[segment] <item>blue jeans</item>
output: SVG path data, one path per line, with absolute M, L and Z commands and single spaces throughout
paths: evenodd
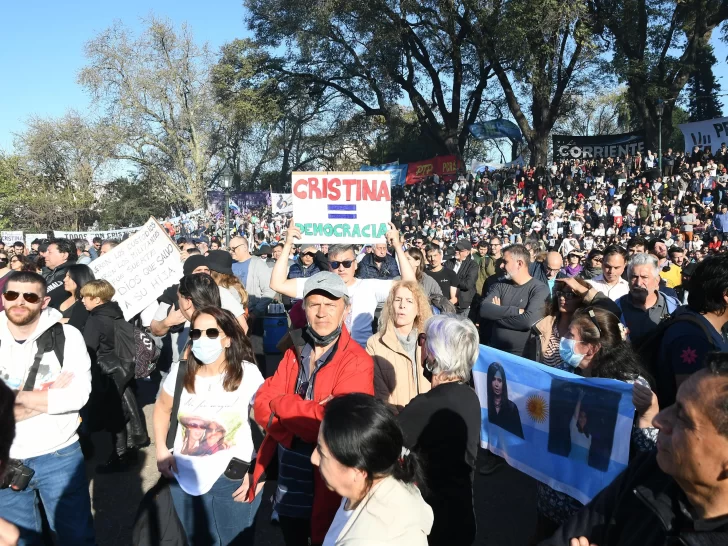
M 223 546 L 231 544 L 245 546 L 253 544 L 255 517 L 261 502 L 262 490 L 251 504 L 234 501 L 232 495 L 241 485 L 242 480 L 232 480 L 222 475 L 208 492 L 200 496 L 192 496 L 183 491 L 175 480 L 170 481 L 170 489 L 176 512 L 187 535 L 188 543 L 197 546 Z
M 20 546 L 42 544 L 42 523 L 38 503 L 40 497 L 51 529 L 56 536 L 57 543 L 63 546 L 92 545 L 96 544 L 84 461 L 79 442 L 74 443 L 53 453 L 21 460 L 25 464 L 36 472 L 25 490 L 0 489 L 0 515 L 20 529 Z

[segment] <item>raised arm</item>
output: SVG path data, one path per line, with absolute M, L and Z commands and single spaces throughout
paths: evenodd
M 407 259 L 407 255 L 403 249 L 403 247 L 399 231 L 397 229 L 392 223 L 389 223 L 390 230 L 386 233 L 386 238 L 388 242 L 395 250 L 398 262 L 402 280 L 416 282 L 416 275 L 411 265 Z
M 296 298 L 297 279 L 287 279 L 288 267 L 288 262 L 294 243 L 294 239 L 301 239 L 301 234 L 300 229 L 296 226 L 292 217 L 286 234 L 286 238 L 281 255 L 276 262 L 271 273 L 270 288 L 276 292 L 292 298 Z

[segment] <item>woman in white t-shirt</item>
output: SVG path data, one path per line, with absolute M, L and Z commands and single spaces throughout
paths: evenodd
M 199 536 L 207 537 L 203 542 L 211 545 L 252 544 L 252 537 L 239 542 L 245 530 L 252 527 L 261 499 L 260 483 L 253 503 L 246 502 L 255 452 L 248 415 L 250 406 L 263 378 L 255 363 L 252 346 L 233 314 L 217 307 L 205 307 L 196 311 L 192 318 L 189 336 L 192 341 L 191 354 L 170 369 L 154 409 L 154 429 L 157 440 L 156 460 L 159 471 L 171 480 L 170 487 L 175 508 L 190 544 L 200 544 Z M 179 373 L 183 373 L 177 426 L 173 450 L 168 450 L 163 439 L 167 437 Z

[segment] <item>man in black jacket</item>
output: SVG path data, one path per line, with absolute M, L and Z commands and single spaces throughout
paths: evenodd
M 67 239 L 57 239 L 49 243 L 45 259 L 45 264 L 49 271 L 44 276 L 47 283 L 47 295 L 51 298 L 48 306 L 59 310 L 61 304 L 72 295 L 64 289 L 64 281 L 68 267 L 75 264 L 77 259 L 77 251 L 75 243 Z
M 461 239 L 454 245 L 455 257 L 447 261 L 446 267 L 456 273 L 459 281 L 457 289 L 457 302 L 456 307 L 458 316 L 464 317 L 468 317 L 471 303 L 472 302 L 476 292 L 475 288 L 478 275 L 478 266 L 471 256 L 472 245 L 468 239 Z
M 728 354 L 712 353 L 707 359 L 707 369 L 695 373 L 680 386 L 675 404 L 664 409 L 655 417 L 654 424 L 659 430 L 656 451 L 634 460 L 627 470 L 561 527 L 551 538 L 541 542 L 541 546 L 632 546 L 661 546 L 670 544 L 691 546 L 728 544 Z

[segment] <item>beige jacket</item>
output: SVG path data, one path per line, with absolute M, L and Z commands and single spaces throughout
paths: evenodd
M 432 509 L 423 499 L 418 489 L 413 485 L 407 485 L 389 476 L 374 487 L 356 508 L 339 535 L 335 543 L 336 546 L 428 546 L 427 537 L 431 530 L 434 519 Z
M 401 410 L 406 405 L 417 395 L 431 390 L 431 383 L 423 376 L 423 369 L 420 364 L 421 348 L 416 347 L 416 354 L 417 362 L 413 363 L 417 371 L 417 382 L 413 374 L 413 364 L 409 356 L 402 347 L 396 335 L 393 324 L 390 322 L 383 333 L 377 333 L 370 337 L 366 346 L 366 352 L 374 358 L 374 390 L 377 398 L 394 406 Z

